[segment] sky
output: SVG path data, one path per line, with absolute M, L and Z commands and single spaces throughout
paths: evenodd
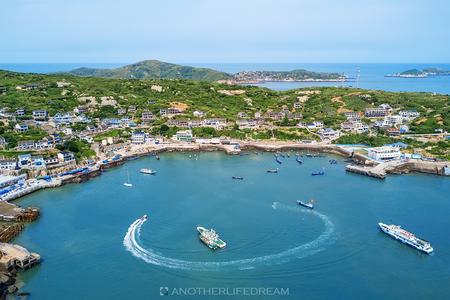
M 215 63 L 241 63 L 338 62 L 394 62 L 403 63 L 450 62 L 450 1 L 444 0 L 241 0 L 13 0 L 2 0 L 0 8 L 0 63 L 126 63 L 149 59 L 157 59 L 170 62 Z

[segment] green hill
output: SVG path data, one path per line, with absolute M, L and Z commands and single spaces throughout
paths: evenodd
M 214 81 L 228 79 L 232 77 L 229 74 L 222 72 L 206 68 L 199 68 L 168 63 L 155 60 L 146 60 L 137 63 L 117 68 L 111 69 L 79 68 L 66 73 L 73 74 L 71 75 L 110 78 L 133 79 L 180 79 L 199 80 Z

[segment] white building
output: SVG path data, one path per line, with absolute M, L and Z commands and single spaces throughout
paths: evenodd
M 335 130 L 331 128 L 323 128 L 319 130 L 318 133 L 319 134 L 321 135 L 323 139 L 329 140 L 333 140 L 339 138 L 340 134 L 340 132 L 339 130 Z
M 373 159 L 376 160 L 380 161 L 385 160 L 391 160 L 400 159 L 401 155 L 401 153 L 398 147 L 384 146 L 382 147 L 370 148 L 368 151 L 368 156 Z
M 141 144 L 145 144 L 147 140 L 148 136 L 149 135 L 141 131 L 134 131 L 131 138 L 131 143 L 137 145 Z
M 185 130 L 181 131 L 177 131 L 175 135 L 171 138 L 176 141 L 191 142 L 193 141 L 193 135 L 191 130 Z

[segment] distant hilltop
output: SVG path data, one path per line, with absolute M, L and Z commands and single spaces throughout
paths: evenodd
M 314 72 L 301 69 L 289 71 L 245 71 L 234 74 L 227 73 L 207 68 L 200 68 L 188 66 L 184 66 L 155 60 L 147 60 L 117 68 L 109 69 L 83 68 L 79 68 L 66 72 L 66 73 L 78 76 L 87 77 L 117 78 L 124 79 L 182 79 L 193 80 L 216 81 L 233 84 L 246 84 L 268 82 L 284 82 L 307 81 L 346 81 L 347 77 L 343 74 L 334 73 Z
M 404 71 L 400 73 L 387 74 L 385 77 L 389 77 L 410 78 L 424 78 L 436 76 L 448 76 L 450 75 L 450 71 L 437 68 L 426 68 L 422 70 L 416 69 L 412 69 Z

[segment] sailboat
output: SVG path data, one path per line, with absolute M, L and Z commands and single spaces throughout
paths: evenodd
M 125 181 L 123 185 L 127 187 L 131 187 L 133 186 L 131 182 L 130 181 L 129 173 L 127 169 L 127 179 L 126 183 Z

